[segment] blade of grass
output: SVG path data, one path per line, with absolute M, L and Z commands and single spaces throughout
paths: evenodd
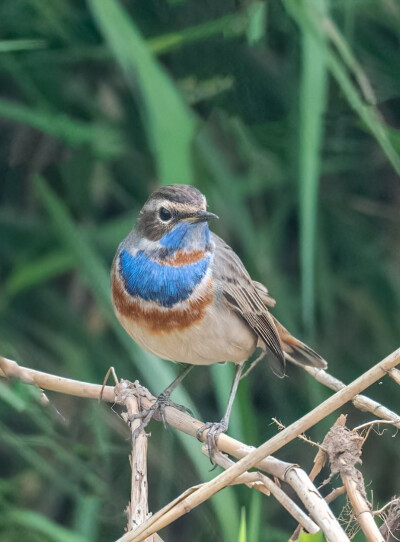
M 259 542 L 260 538 L 260 531 L 262 523 L 262 513 L 261 509 L 262 499 L 262 494 L 256 491 L 252 491 L 249 508 L 248 533 L 248 542 Z
M 41 49 L 46 47 L 46 40 L 25 39 L 15 40 L 8 40 L 0 41 L 0 53 L 8 53 L 17 51 L 21 51 L 37 49 Z
M 57 487 L 60 492 L 67 495 L 76 496 L 79 491 L 79 486 L 67 479 L 60 473 L 40 454 L 35 451 L 33 447 L 29 446 L 23 437 L 16 435 L 3 424 L 0 421 L 0 429 L 1 439 L 4 446 L 10 446 L 17 454 L 21 456 L 26 463 L 30 465 L 53 485 Z
M 322 542 L 325 540 L 324 536 L 322 532 L 319 532 L 315 534 L 310 534 L 306 533 L 302 530 L 298 539 L 299 542 Z
M 261 41 L 265 37 L 266 29 L 267 7 L 267 3 L 264 1 L 256 1 L 250 3 L 247 11 L 249 19 L 249 22 L 246 34 L 247 40 L 250 45 L 254 45 Z
M 196 25 L 185 28 L 175 32 L 171 32 L 145 40 L 150 52 L 156 55 L 160 55 L 174 51 L 187 44 L 206 39 L 222 33 L 225 39 L 237 37 L 245 33 L 249 24 L 249 18 L 245 13 L 232 13 L 228 15 Z M 99 61 L 101 62 L 110 58 L 110 52 L 108 48 L 102 45 L 86 45 L 84 46 L 74 46 L 62 49 L 56 49 L 43 51 L 35 51 L 34 55 L 30 55 L 25 59 L 28 63 L 38 61 L 63 63 L 89 61 Z
M 241 514 L 240 528 L 239 529 L 238 542 L 245 542 L 247 541 L 246 530 L 246 511 L 245 507 L 242 507 Z
M 103 158 L 111 158 L 119 155 L 124 152 L 125 147 L 119 133 L 116 129 L 109 125 L 97 123 L 86 123 L 66 116 L 62 114 L 54 113 L 40 109 L 33 109 L 21 104 L 17 104 L 1 99 L 0 100 L 0 117 L 7 118 L 19 123 L 28 125 L 47 134 L 58 138 L 72 147 L 87 145 L 92 148 L 93 152 Z
M 51 520 L 36 512 L 29 510 L 14 509 L 8 511 L 4 522 L 26 528 L 27 532 L 34 532 L 39 533 L 48 540 L 56 542 L 87 542 L 88 539 L 79 534 L 75 533 L 60 526 Z
M 363 124 L 367 127 L 380 145 L 382 149 L 395 171 L 400 175 L 400 155 L 393 145 L 391 139 L 391 131 L 399 135 L 399 131 L 386 127 L 379 114 L 374 107 L 364 103 L 357 89 L 337 56 L 331 53 L 328 59 L 328 65 L 337 82 L 340 86 L 350 106 L 355 110 Z
M 26 289 L 48 280 L 72 268 L 74 264 L 74 259 L 68 254 L 59 250 L 50 252 L 42 257 L 30 262 L 29 266 L 18 266 L 5 283 L 3 292 L 5 296 L 13 296 Z
M 99 514 L 101 511 L 101 502 L 99 498 L 87 495 L 79 495 L 76 504 L 76 514 L 74 520 L 74 524 L 75 530 L 89 542 L 94 542 L 99 539 Z
M 341 89 L 345 98 L 351 107 L 357 114 L 362 124 L 371 134 L 376 140 L 396 172 L 400 175 L 400 156 L 392 144 L 390 133 L 391 129 L 386 126 L 377 109 L 370 104 L 366 105 L 357 87 L 353 82 L 351 77 L 347 71 L 346 65 L 349 64 L 349 66 L 354 72 L 354 63 L 356 59 L 351 59 L 351 65 L 346 54 L 342 59 L 329 48 L 326 48 L 326 60 L 327 66 Z M 303 32 L 308 32 L 312 34 L 318 42 L 317 47 L 323 46 L 323 42 L 325 42 L 325 37 L 321 36 L 321 28 L 324 28 L 324 21 L 317 17 L 318 11 L 309 9 L 308 4 L 303 2 L 301 10 L 298 3 L 291 0 L 284 0 L 284 4 L 288 12 L 293 18 Z M 343 56 L 346 45 L 343 35 L 339 49 Z
M 0 401 L 3 401 L 9 405 L 18 412 L 20 413 L 26 410 L 27 406 L 27 402 L 17 393 L 9 386 L 4 384 L 4 382 L 0 382 Z
M 306 31 L 302 31 L 302 71 L 299 104 L 299 172 L 300 194 L 300 250 L 301 272 L 302 306 L 302 314 L 303 322 L 309 334 L 313 333 L 315 318 L 315 265 L 317 210 L 321 158 L 320 154 L 322 145 L 324 114 L 326 106 L 327 80 L 326 55 L 326 44 L 322 38 L 318 42 L 313 35 Z M 317 0 L 313 0 L 313 8 L 322 12 L 326 10 L 326 3 Z
M 196 120 L 183 101 L 173 82 L 150 52 L 148 45 L 133 22 L 120 5 L 114 0 L 90 0 L 89 5 L 94 16 L 117 61 L 121 67 L 131 88 L 139 87 L 140 97 L 143 107 L 143 122 L 157 165 L 158 178 L 164 183 L 181 181 L 190 183 L 193 179 L 193 172 L 191 152 L 191 147 L 196 127 Z
M 3 285 L 3 298 L 8 302 L 16 295 L 27 289 L 34 287 L 72 269 L 75 264 L 75 260 L 68 251 L 59 249 L 54 250 L 50 244 L 51 248 L 48 253 L 44 254 L 38 258 L 29 260 L 29 265 L 21 265 L 21 261 L 17 263 L 6 279 Z M 111 247 L 115 248 L 132 225 L 132 217 L 129 213 L 129 216 L 112 220 L 93 230 L 85 230 L 91 241 L 94 242 L 103 249 L 109 251 Z M 19 224 L 23 229 L 24 233 L 27 235 L 31 229 L 31 224 Z M 0 218 L 0 229 L 3 224 Z M 10 237 L 12 234 L 12 229 L 10 228 Z M 3 223 L 9 224 L 5 220 Z
M 208 21 L 204 23 L 181 30 L 177 32 L 170 33 L 146 40 L 146 42 L 151 52 L 157 55 L 166 53 L 177 49 L 186 44 L 205 39 L 222 33 L 225 37 L 234 37 L 243 34 L 248 27 L 249 19 L 244 13 L 233 13 L 217 19 Z

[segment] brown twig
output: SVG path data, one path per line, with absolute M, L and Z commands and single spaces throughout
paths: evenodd
M 249 487 L 257 490 L 267 495 L 272 494 L 280 504 L 288 511 L 291 516 L 297 520 L 302 527 L 312 534 L 320 531 L 320 529 L 298 506 L 278 485 L 265 475 L 259 472 L 246 473 L 235 479 L 234 483 L 243 483 Z M 229 457 L 218 450 L 213 457 L 213 461 L 226 470 L 235 463 Z M 208 447 L 203 445 L 202 449 L 203 453 L 208 456 Z
M 368 411 L 380 418 L 392 421 L 396 427 L 400 428 L 400 416 L 383 405 L 374 400 L 373 400 L 366 396 L 357 394 L 356 396 L 351 399 L 355 407 L 364 412 Z M 307 366 L 302 366 L 303 369 L 312 376 L 320 383 L 334 391 L 338 391 L 345 388 L 345 384 L 322 369 L 318 369 Z M 391 370 L 386 371 L 390 374 Z
M 381 418 L 394 422 L 396 427 L 400 428 L 400 416 L 383 405 L 372 399 L 363 395 L 358 395 L 351 400 L 354 406 L 363 412 L 368 411 Z M 330 374 L 325 370 L 299 364 L 292 360 L 290 360 L 304 370 L 320 383 L 334 391 L 338 391 L 344 388 L 346 385 L 338 379 Z M 388 374 L 400 385 L 400 370 L 393 368 L 388 370 Z M 255 367 L 256 363 L 253 362 L 241 378 L 243 378 L 249 374 L 251 370 Z M 256 362 L 261 360 L 257 358 Z
M 351 476 L 343 473 L 342 478 L 347 494 L 352 505 L 355 517 L 365 535 L 367 542 L 385 542 L 374 520 L 371 509 L 365 496 L 365 490 L 364 486 L 360 487 L 360 481 L 356 480 Z
M 306 474 L 298 465 L 278 460 L 270 455 L 257 464 L 257 468 L 266 472 L 290 485 L 297 494 L 308 511 L 313 511 L 313 516 L 318 524 L 325 524 L 326 528 L 334 532 L 337 521 L 324 500 Z M 115 387 L 89 384 L 51 375 L 19 366 L 15 361 L 5 359 L 0 357 L 0 375 L 3 368 L 3 375 L 12 375 L 39 387 L 58 392 L 83 397 L 101 399 L 112 403 L 116 402 Z M 169 425 L 195 438 L 197 431 L 204 423 L 176 409 L 166 407 L 166 419 Z M 238 459 L 243 458 L 254 449 L 225 434 L 221 434 L 218 441 L 219 449 Z M 143 408 L 149 408 L 156 399 L 142 386 L 138 391 Z M 186 493 L 193 492 L 196 488 L 192 489 Z
M 386 372 L 400 363 L 400 348 L 344 388 L 339 391 L 301 418 L 251 452 L 212 480 L 204 484 L 194 492 L 178 502 L 172 508 L 160 510 L 133 533 L 128 533 L 121 538 L 119 542 L 139 542 L 142 538 L 151 534 L 168 525 L 200 504 L 231 483 L 235 478 L 256 465 L 265 457 L 275 452 L 344 404 L 373 383 L 380 379 Z M 341 528 L 334 534 L 326 530 L 326 525 L 320 525 L 327 539 L 337 542 L 349 540 Z M 206 431 L 202 438 L 206 438 Z
M 391 425 L 397 427 L 396 423 L 393 421 L 375 419 L 377 420 L 372 420 L 368 422 L 366 422 L 357 426 L 352 429 L 353 432 L 357 432 L 362 429 L 369 428 L 370 428 L 375 425 Z M 397 429 L 396 432 L 397 434 Z
M 136 529 L 140 525 L 151 515 L 148 509 L 147 457 L 148 440 L 146 432 L 142 431 L 132 443 L 132 448 L 130 457 L 131 473 L 131 498 L 126 510 L 128 518 L 127 531 L 131 531 Z M 140 419 L 133 419 L 141 410 L 140 402 L 134 391 L 135 384 L 131 385 L 123 381 L 116 386 L 116 397 L 119 403 L 124 403 L 128 411 L 122 414 L 123 420 L 129 424 L 132 433 L 140 423 Z M 146 542 L 154 542 L 154 535 L 146 538 Z
M 327 454 L 324 450 L 322 446 L 320 446 L 313 462 L 313 466 L 308 476 L 312 482 L 313 482 L 320 472 L 325 465 L 328 458 Z M 295 541 L 299 538 L 302 527 L 299 522 L 299 524 L 294 531 L 290 539 L 290 542 Z M 339 420 L 341 420 L 344 415 L 340 415 Z M 336 421 L 336 424 L 341 423 L 340 421 Z M 314 442 L 313 445 L 318 445 Z M 325 497 L 325 501 L 328 502 L 326 499 Z
M 345 426 L 345 417 L 341 416 L 325 437 L 322 447 L 327 451 L 331 468 L 331 476 L 338 473 L 341 477 L 353 509 L 353 514 L 365 535 L 368 542 L 384 542 L 383 538 L 374 520 L 371 508 L 367 498 L 363 478 L 361 472 L 356 468 L 356 464 L 361 463 L 361 456 L 364 439 L 359 434 L 349 430 Z
M 334 501 L 335 499 L 344 494 L 345 494 L 346 490 L 347 489 L 343 486 L 341 486 L 339 487 L 334 489 L 325 497 L 325 501 L 328 503 L 330 503 Z
M 242 459 L 212 480 L 197 489 L 185 494 L 149 519 L 133 533 L 127 533 L 120 540 L 124 542 L 131 540 L 140 540 L 157 531 L 193 508 L 230 483 L 238 476 L 255 465 L 259 466 L 268 460 L 264 458 L 280 448 L 339 407 L 377 380 L 400 362 L 400 348 L 353 382 L 325 401 L 308 414 L 291 425 L 258 448 L 253 450 L 224 435 L 220 435 L 219 446 L 229 453 L 229 448 L 234 449 L 239 457 L 243 454 Z M 22 368 L 12 361 L 0 357 L 0 366 L 6 374 L 15 376 L 43 388 L 79 396 L 99 398 L 101 386 L 73 381 Z M 323 530 L 327 540 L 343 541 L 348 539 L 334 517 L 330 509 L 326 506 L 326 517 L 313 517 Z M 176 427 L 194 435 L 201 422 L 173 409 L 167 409 L 167 422 Z M 302 472 L 312 486 L 314 495 L 317 495 L 317 502 L 323 500 L 303 471 L 290 468 L 284 477 L 293 485 L 299 485 L 295 480 Z M 102 399 L 111 401 L 115 400 L 113 387 L 105 386 Z M 335 533 L 330 532 L 333 526 Z
M 313 441 L 308 437 L 304 434 L 298 435 L 298 437 L 301 441 L 302 440 L 308 444 L 315 447 L 319 447 L 319 444 Z M 275 418 L 273 416 L 272 420 L 278 427 L 281 430 L 285 429 L 285 425 L 281 422 Z
M 388 373 L 391 378 L 399 385 L 400 385 L 400 370 L 395 368 L 392 368 Z
M 380 512 L 383 520 L 384 521 L 380 528 L 380 531 L 386 542 L 392 542 L 400 540 L 400 498 L 394 498 L 390 503 L 382 508 Z M 388 514 L 386 513 L 386 509 L 389 504 Z
M 375 515 L 380 515 L 384 513 L 387 509 L 394 505 L 400 506 L 400 500 L 398 497 L 394 497 L 392 500 L 387 503 L 382 507 L 379 510 L 373 511 L 374 516 Z

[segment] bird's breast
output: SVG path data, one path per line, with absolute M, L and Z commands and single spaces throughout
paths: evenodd
M 133 326 L 155 335 L 166 334 L 176 331 L 187 329 L 201 322 L 213 301 L 214 295 L 213 282 L 210 263 L 213 255 L 197 250 L 190 253 L 177 251 L 168 259 L 158 261 L 151 259 L 142 252 L 133 255 L 123 249 L 114 262 L 112 277 L 112 296 L 117 315 L 126 328 L 129 323 L 131 336 Z

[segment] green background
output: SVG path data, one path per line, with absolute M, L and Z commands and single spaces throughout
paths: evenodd
M 278 302 L 274 314 L 292 331 L 327 358 L 330 372 L 347 383 L 397 347 L 400 330 L 400 184 L 400 4 L 387 0 L 273 0 L 266 2 L 215 0 L 75 0 L 1 0 L 0 17 L 0 353 L 30 367 L 73 378 L 100 383 L 111 364 L 120 377 L 140 381 L 157 394 L 173 377 L 177 368 L 140 350 L 118 325 L 110 304 L 109 271 L 118 242 L 128 233 L 142 204 L 158 183 L 191 182 L 206 194 L 210 209 L 221 217 L 213 226 L 238 252 L 254 279 L 264 282 Z M 109 541 L 122 535 L 129 492 L 129 432 L 111 406 L 49 393 L 50 405 L 42 406 L 36 391 L 20 383 L 0 381 L 0 534 L 3 541 Z M 294 520 L 273 501 L 245 488 L 228 488 L 161 533 L 165 540 L 284 541 L 295 527 Z M 229 433 L 256 446 L 277 432 L 272 416 L 288 425 L 331 394 L 296 367 L 289 367 L 289 379 L 277 380 L 263 363 L 240 385 Z M 198 442 L 152 422 L 149 452 L 150 508 L 154 512 L 186 488 L 214 476 Z M 363 474 L 377 508 L 399 493 L 400 465 L 398 438 L 388 429 L 382 436 L 372 433 L 364 448 Z M 226 403 L 234 367 L 196 368 L 173 399 L 189 406 L 203 420 L 219 420 Z M 277 454 L 310 470 L 316 449 L 295 441 Z M 388 377 L 367 392 L 393 409 L 399 408 L 399 389 Z M 310 437 L 320 442 L 335 419 L 333 415 L 310 431 Z M 347 406 L 350 427 L 371 418 Z M 345 504 L 342 497 L 333 507 L 337 514 Z

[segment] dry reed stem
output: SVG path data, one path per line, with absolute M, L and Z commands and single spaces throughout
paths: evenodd
M 337 521 L 326 503 L 306 474 L 299 466 L 279 460 L 270 456 L 258 463 L 257 468 L 264 471 L 285 482 L 291 486 L 301 500 L 308 511 L 313 510 L 313 517 L 319 525 L 323 523 L 328 525 Z M 14 361 L 0 357 L 0 375 L 3 367 L 3 375 L 7 374 L 43 388 L 62 393 L 84 397 L 102 399 L 112 403 L 116 402 L 115 387 L 88 384 L 21 367 Z M 169 425 L 195 438 L 196 433 L 203 423 L 174 408 L 166 408 L 166 418 Z M 221 450 L 236 458 L 243 458 L 255 448 L 246 445 L 222 433 L 219 438 L 218 445 Z M 147 409 L 152 405 L 155 399 L 146 388 L 141 387 L 138 391 L 143 408 Z
M 267 441 L 210 481 L 204 484 L 197 490 L 183 500 L 178 502 L 172 509 L 162 510 L 154 515 L 133 533 L 128 533 L 121 538 L 119 542 L 136 542 L 168 525 L 200 504 L 231 483 L 235 478 L 256 465 L 265 457 L 272 454 L 333 412 L 380 378 L 388 371 L 400 363 L 400 348 L 399 348 L 347 386 L 334 394 L 307 414 Z M 337 530 L 335 524 L 335 533 L 331 532 L 324 523 L 321 527 L 328 541 L 340 542 L 349 539 L 339 525 Z M 202 437 L 206 439 L 206 434 Z
M 383 405 L 374 400 L 373 400 L 366 396 L 358 394 L 351 400 L 355 407 L 364 412 L 368 411 L 380 418 L 394 422 L 395 427 L 400 428 L 400 416 Z M 306 366 L 302 366 L 303 369 L 312 376 L 320 383 L 333 390 L 334 391 L 338 391 L 345 388 L 345 384 L 325 371 L 324 370 Z M 386 371 L 391 375 L 391 370 Z
M 330 503 L 340 496 L 346 493 L 346 489 L 344 486 L 340 486 L 340 487 L 334 489 L 325 497 L 325 501 L 328 503 Z
M 383 536 L 381 534 L 378 527 L 375 522 L 371 509 L 363 493 L 365 493 L 365 488 L 359 488 L 360 481 L 355 479 L 351 476 L 347 474 L 341 474 L 342 479 L 349 499 L 353 508 L 354 515 L 362 530 L 368 542 L 384 542 Z
M 392 368 L 388 373 L 391 378 L 399 385 L 400 385 L 400 370 L 398 369 Z
M 397 541 L 400 540 L 400 498 L 396 497 L 390 502 L 386 505 L 379 511 L 381 519 L 384 521 L 380 528 L 380 531 L 382 535 L 387 542 Z
M 280 477 L 292 485 L 301 497 L 313 517 L 320 526 L 329 540 L 349 540 L 341 528 L 337 538 L 332 538 L 329 530 L 331 521 L 335 526 L 338 522 L 305 473 L 301 469 L 289 464 L 286 471 L 281 466 L 285 464 L 271 457 L 259 460 L 260 455 L 266 455 L 288 442 L 307 429 L 317 421 L 363 390 L 399 363 L 400 348 L 347 387 L 339 392 L 312 411 L 256 450 L 250 448 L 226 435 L 221 435 L 219 439 L 219 448 L 232 455 L 244 459 L 217 477 L 217 486 L 213 486 L 211 494 L 217 491 L 222 481 L 222 488 L 226 482 L 230 483 L 237 475 L 241 474 L 240 470 L 244 467 L 243 473 L 255 461 L 258 467 Z M 82 397 L 101 398 L 110 402 L 115 402 L 114 388 L 106 385 L 101 396 L 101 386 L 79 382 L 20 367 L 17 363 L 0 357 L 0 366 L 3 370 L 3 375 L 14 376 L 24 381 L 42 388 Z M 167 421 L 172 426 L 194 436 L 201 423 L 185 414 L 167 407 Z M 362 410 L 371 409 L 375 413 L 379 407 L 381 417 L 388 418 L 381 412 L 389 412 L 389 419 L 399 420 L 398 416 L 378 403 L 367 398 L 362 398 L 367 400 L 361 403 Z M 194 494 L 192 493 L 181 503 L 179 516 L 191 509 Z M 198 501 L 198 491 L 202 490 L 201 497 L 203 502 L 204 490 L 209 493 L 209 483 L 200 486 L 193 501 Z M 322 383 L 326 385 L 326 376 L 333 381 L 333 386 L 345 386 L 326 373 L 322 377 Z M 321 506 L 321 500 L 325 505 L 325 517 L 319 516 L 317 506 Z M 143 404 L 146 409 L 153 401 L 144 397 Z M 168 516 L 175 515 L 174 506 L 170 504 Z M 136 537 L 123 538 L 122 540 L 141 540 Z M 139 533 L 128 533 L 124 536 L 135 535 Z M 317 410 L 318 417 L 314 418 Z M 356 407 L 361 404 L 356 402 Z
M 127 509 L 128 522 L 127 527 L 127 531 L 133 530 L 144 522 L 150 516 L 148 508 L 147 458 L 147 454 L 148 442 L 146 433 L 143 430 L 132 443 L 132 448 L 130 457 L 131 473 L 131 497 Z M 140 423 L 140 419 L 129 422 L 134 415 L 139 413 L 140 407 L 137 397 L 131 395 L 125 398 L 125 404 L 128 412 L 123 415 L 124 420 L 129 424 L 132 433 Z M 154 542 L 154 537 L 152 536 L 146 539 L 146 542 Z
M 313 467 L 308 475 L 310 480 L 313 482 L 320 472 L 325 465 L 328 458 L 327 454 L 322 447 L 319 447 L 318 451 L 314 459 L 313 463 Z M 299 537 L 303 526 L 299 523 L 299 524 L 294 531 L 290 538 L 290 542 L 295 542 Z M 309 442 L 309 439 L 304 439 L 308 442 Z M 312 445 L 316 445 L 316 444 L 312 442 Z M 325 497 L 325 501 L 328 502 L 326 498 Z
M 256 467 L 289 484 L 297 494 L 309 512 L 313 511 L 313 518 L 320 518 L 316 523 L 323 524 L 338 523 L 328 506 L 305 472 L 297 465 L 276 459 L 270 456 L 262 460 Z M 34 385 L 57 392 L 84 397 L 102 399 L 112 403 L 116 402 L 115 388 L 111 386 L 102 386 L 80 382 L 21 367 L 14 361 L 0 357 L 0 375 L 2 366 L 4 376 L 8 374 Z M 169 425 L 195 438 L 196 433 L 203 423 L 174 408 L 166 408 L 166 418 Z M 217 444 L 221 450 L 236 458 L 242 458 L 255 449 L 221 433 Z M 156 399 L 142 386 L 138 391 L 143 408 L 149 408 Z M 193 492 L 193 488 L 186 493 Z
M 353 515 L 363 531 L 368 542 L 384 542 L 383 538 L 374 520 L 372 511 L 367 499 L 363 477 L 356 465 L 361 462 L 362 447 L 365 441 L 357 432 L 348 430 L 345 425 L 347 416 L 341 415 L 326 436 L 322 445 L 326 451 L 330 462 L 332 475 L 339 473 L 344 484 L 348 497 L 353 509 Z
M 316 523 L 309 518 L 298 506 L 278 485 L 265 475 L 260 472 L 252 472 L 243 474 L 234 481 L 235 485 L 239 481 L 251 488 L 258 490 L 267 495 L 272 494 L 276 499 L 302 527 L 312 534 L 319 532 L 320 529 Z M 224 469 L 226 469 L 235 463 L 226 455 L 217 450 L 213 457 L 213 461 Z M 203 453 L 208 456 L 208 447 L 203 445 L 202 449 Z

